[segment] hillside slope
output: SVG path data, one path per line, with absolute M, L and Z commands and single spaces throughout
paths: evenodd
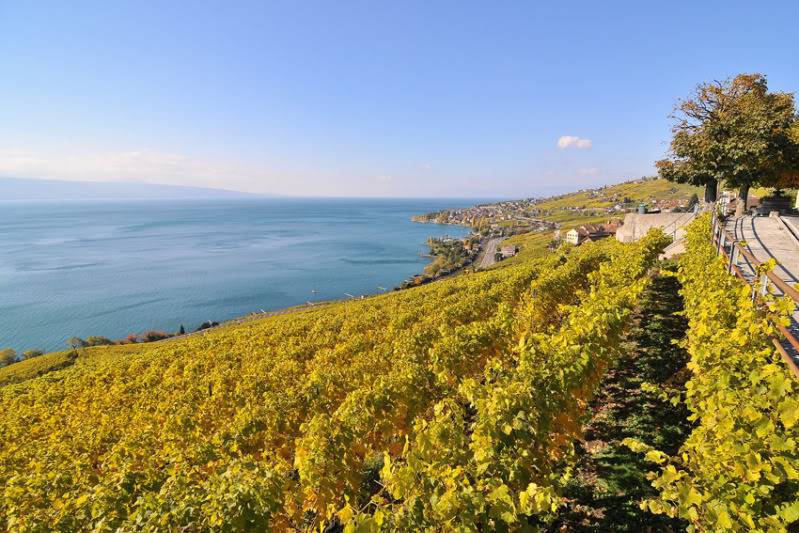
M 89 182 L 41 179 L 24 179 L 5 177 L 0 177 L 0 198 L 4 201 L 65 201 L 63 200 L 76 201 L 119 199 L 129 200 L 134 199 L 160 200 L 175 199 L 231 199 L 258 198 L 264 196 L 248 193 L 223 189 L 157 184 L 115 182 Z
M 6 530 L 256 529 L 316 529 L 324 523 L 400 529 L 439 528 L 445 524 L 468 529 L 500 529 L 547 518 L 557 506 L 578 424 L 598 379 L 619 355 L 625 321 L 647 281 L 643 277 L 665 242 L 658 236 L 633 246 L 607 241 L 499 270 L 454 278 L 414 289 L 223 327 L 202 334 L 138 347 L 136 354 L 98 347 L 69 367 L 0 388 L 0 515 Z
M 569 210 L 609 208 L 615 204 L 620 203 L 626 198 L 631 203 L 644 203 L 654 205 L 658 202 L 670 200 L 686 201 L 694 194 L 700 195 L 704 192 L 702 188 L 689 185 L 670 182 L 659 178 L 649 178 L 645 179 L 632 180 L 596 189 L 590 189 L 567 194 L 546 199 L 537 206 L 545 210 L 565 209 Z
M 686 205 L 694 193 L 701 198 L 703 191 L 700 187 L 674 183 L 661 179 L 649 178 L 629 181 L 596 189 L 580 191 L 542 200 L 535 205 L 536 211 L 535 216 L 545 221 L 559 223 L 561 235 L 572 228 L 584 224 L 603 223 L 615 218 L 623 218 L 626 212 L 614 210 L 614 206 L 627 200 L 628 205 L 646 204 L 651 207 L 674 203 Z M 521 250 L 519 255 L 505 262 L 505 264 L 514 264 L 545 255 L 554 235 L 551 231 L 523 233 L 504 240 L 500 246 L 516 246 Z

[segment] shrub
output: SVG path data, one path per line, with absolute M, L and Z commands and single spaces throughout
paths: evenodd
M 683 285 L 682 294 L 689 326 L 684 344 L 691 358 L 688 367 L 691 372 L 684 400 L 695 426 L 679 452 L 672 457 L 643 443 L 627 439 L 628 447 L 646 454 L 645 459 L 658 465 L 661 471 L 651 474 L 652 483 L 660 495 L 641 504 L 654 513 L 683 518 L 690 522 L 689 531 L 795 531 L 799 513 L 799 455 L 796 444 L 799 439 L 799 386 L 770 340 L 777 334 L 771 320 L 785 320 L 795 306 L 790 299 L 765 296 L 770 308 L 765 309 L 753 303 L 749 286 L 729 273 L 711 241 L 711 219 L 704 214 L 688 227 L 686 253 L 681 257 L 678 276 Z
M 7 348 L 3 349 L 0 349 L 0 367 L 7 366 L 17 361 L 17 356 L 15 351 L 11 348 Z
M 142 342 L 152 342 L 165 339 L 171 337 L 172 335 L 168 333 L 163 331 L 158 331 L 153 330 L 145 332 L 142 336 Z
M 95 346 L 110 345 L 114 342 L 106 337 L 100 336 L 91 336 L 86 339 L 87 346 Z
M 32 349 L 25 351 L 23 354 L 23 358 L 27 360 L 27 359 L 31 359 L 42 355 L 45 353 L 41 350 L 37 349 Z
M 195 331 L 200 331 L 214 327 L 219 325 L 218 322 L 214 321 L 206 321 L 201 324 Z

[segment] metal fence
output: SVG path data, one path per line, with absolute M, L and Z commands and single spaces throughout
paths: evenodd
M 773 272 L 762 272 L 758 267 L 764 263 L 759 261 L 744 242 L 737 241 L 725 228 L 723 223 L 714 214 L 712 229 L 712 242 L 716 247 L 717 253 L 723 257 L 727 265 L 728 271 L 742 279 L 752 287 L 752 299 L 761 306 L 766 307 L 765 295 L 774 288 L 776 293 L 789 297 L 793 300 L 795 307 L 799 302 L 799 291 L 787 283 Z M 795 376 L 799 379 L 799 368 L 796 358 L 789 353 L 789 348 L 795 354 L 799 354 L 799 341 L 791 330 L 776 319 L 771 317 L 772 323 L 788 343 L 787 349 L 776 337 L 771 340 Z M 752 276 L 746 276 L 741 267 L 744 263 L 748 264 L 752 271 Z

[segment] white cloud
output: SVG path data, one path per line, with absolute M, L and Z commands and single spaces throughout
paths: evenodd
M 592 142 L 590 139 L 586 139 L 575 136 L 570 136 L 562 136 L 558 139 L 557 143 L 557 147 L 560 149 L 576 148 L 579 149 L 590 149 L 592 146 Z

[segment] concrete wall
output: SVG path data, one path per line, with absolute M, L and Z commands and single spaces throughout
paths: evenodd
M 675 241 L 683 238 L 685 234 L 684 226 L 690 223 L 693 219 L 695 215 L 692 213 L 668 213 L 646 214 L 629 213 L 625 216 L 623 225 L 617 229 L 616 238 L 621 242 L 633 242 L 638 240 L 644 236 L 651 228 L 658 227 L 662 229 L 669 235 L 675 237 Z M 676 237 L 674 234 L 676 229 Z

